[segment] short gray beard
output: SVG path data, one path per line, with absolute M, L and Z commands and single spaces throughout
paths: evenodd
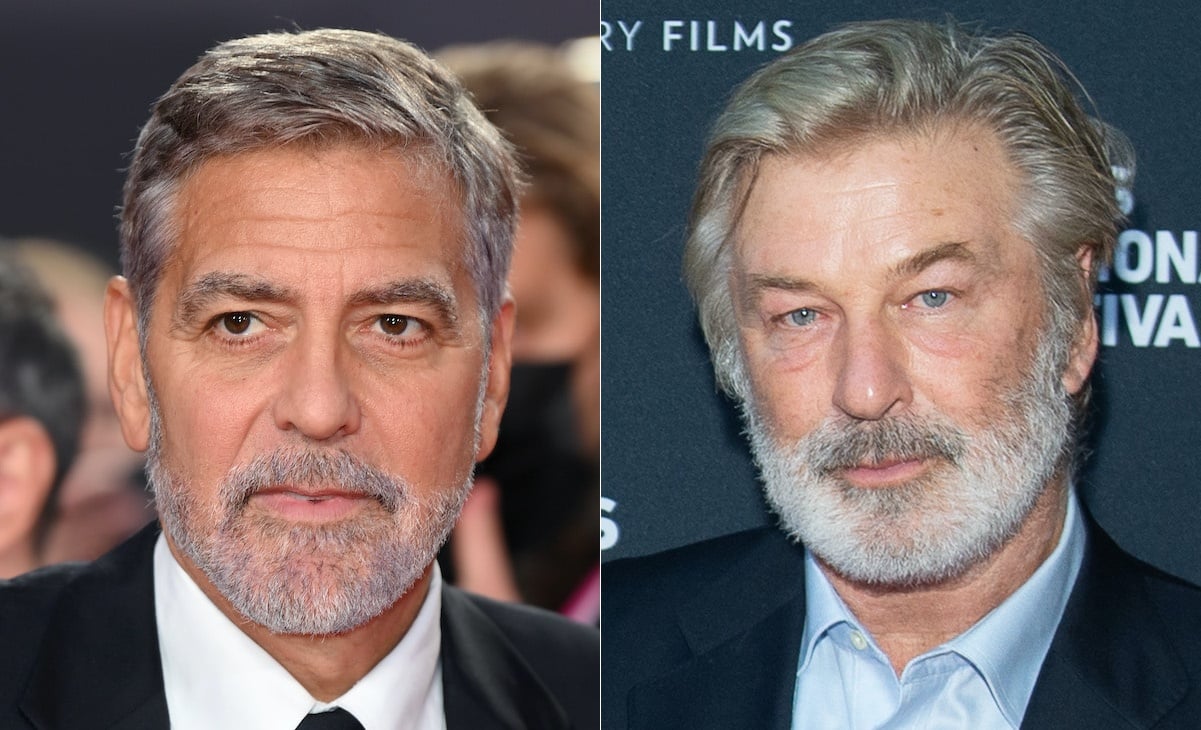
M 801 542 L 837 574 L 852 581 L 881 586 L 914 586 L 940 583 L 959 576 L 994 553 L 1021 528 L 1041 494 L 1061 470 L 1068 469 L 1074 437 L 1072 406 L 1059 378 L 1065 358 L 1045 335 L 1036 349 L 1030 369 L 1015 386 L 994 396 L 996 407 L 981 414 L 983 425 L 967 430 L 939 414 L 909 414 L 872 422 L 832 416 L 794 444 L 778 444 L 753 406 L 744 402 L 743 414 L 768 501 L 788 533 Z M 890 488 L 859 489 L 838 478 L 839 470 L 887 458 L 929 458 L 935 467 L 920 479 Z
M 408 592 L 435 558 L 454 525 L 472 484 L 471 469 L 461 484 L 437 486 L 426 499 L 419 498 L 408 483 L 366 463 L 346 451 L 309 448 L 280 448 L 232 469 L 219 486 L 218 502 L 210 508 L 200 503 L 188 481 L 173 471 L 163 453 L 161 415 L 151 387 L 151 438 L 147 467 L 164 529 L 180 551 L 200 569 L 238 613 L 277 634 L 329 635 L 348 632 L 379 616 Z M 251 511 L 248 500 L 258 490 L 282 484 L 310 484 L 364 494 L 377 501 L 366 514 L 326 524 L 295 523 Z

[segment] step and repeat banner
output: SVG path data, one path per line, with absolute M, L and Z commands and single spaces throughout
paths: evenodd
M 1201 131 L 1200 5 L 1186 2 L 950 2 L 905 6 L 880 0 L 740 2 L 606 0 L 602 6 L 604 246 L 602 548 L 606 559 L 652 552 L 768 522 L 735 408 L 715 387 L 707 354 L 680 272 L 680 260 L 694 179 L 709 124 L 736 84 L 758 67 L 805 40 L 845 22 L 898 16 L 940 21 L 948 16 L 989 31 L 1024 30 L 1061 56 L 1090 94 L 1099 115 L 1130 138 L 1137 160 L 1133 184 L 1117 192 L 1128 215 L 1113 267 L 1104 274 L 1096 305 L 1102 347 L 1096 370 L 1088 460 L 1078 478 L 1083 498 L 1099 522 L 1129 551 L 1171 572 L 1201 583 L 1201 366 L 1201 261 L 1197 232 L 1201 225 Z

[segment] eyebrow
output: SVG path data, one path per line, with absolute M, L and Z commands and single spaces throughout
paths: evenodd
M 891 276 L 896 279 L 906 278 L 915 275 L 936 264 L 943 261 L 957 261 L 974 265 L 979 263 L 979 258 L 970 248 L 966 241 L 949 241 L 918 253 L 894 265 L 890 271 Z
M 411 278 L 391 282 L 359 291 L 351 297 L 350 304 L 357 307 L 371 305 L 385 306 L 395 304 L 417 304 L 432 308 L 443 324 L 453 332 L 459 332 L 459 307 L 453 290 L 438 281 L 424 278 Z
M 817 289 L 816 284 L 807 279 L 775 275 L 750 273 L 743 275 L 744 285 L 739 287 L 738 308 L 742 311 L 754 311 L 759 305 L 759 299 L 765 291 L 771 290 L 786 291 L 795 293 L 813 291 Z
M 965 241 L 949 241 L 918 253 L 891 266 L 889 270 L 889 277 L 893 279 L 903 279 L 917 274 L 942 261 L 959 261 L 972 265 L 979 265 L 979 258 Z M 746 286 L 741 288 L 740 305 L 744 308 L 752 309 L 758 305 L 758 299 L 764 291 L 772 290 L 799 293 L 815 291 L 820 287 L 814 282 L 803 278 L 777 275 L 752 273 L 745 275 Z
M 230 298 L 255 302 L 282 302 L 293 301 L 297 298 L 296 293 L 292 290 L 249 275 L 225 272 L 210 272 L 184 287 L 179 296 L 176 309 L 175 322 L 177 326 L 191 322 L 215 300 L 223 298 Z
M 211 306 L 215 300 L 227 298 L 250 302 L 289 303 L 298 301 L 301 295 L 293 289 L 278 285 L 250 275 L 226 272 L 213 272 L 204 275 L 184 288 L 179 295 L 175 318 L 176 327 L 186 325 Z M 356 307 L 371 305 L 416 304 L 431 307 L 443 324 L 453 333 L 459 332 L 459 307 L 453 291 L 439 281 L 423 278 L 411 278 L 393 281 L 358 291 L 350 299 L 350 305 Z

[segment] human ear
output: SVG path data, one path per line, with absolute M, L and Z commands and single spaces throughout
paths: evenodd
M 491 323 L 491 349 L 479 429 L 480 437 L 475 459 L 479 461 L 487 457 L 495 446 L 501 418 L 509 392 L 511 360 L 511 340 L 514 327 L 515 305 L 511 296 L 506 295 L 501 307 Z
M 1090 306 L 1079 324 L 1079 328 L 1072 344 L 1065 370 L 1061 377 L 1065 392 L 1072 396 L 1079 393 L 1084 387 L 1096 359 L 1098 347 L 1098 330 L 1096 318 Z M 1081 285 L 1086 292 L 1090 290 L 1089 284 L 1092 278 L 1093 252 L 1089 246 L 1082 246 L 1076 255 L 1081 279 Z
M 120 421 L 123 435 L 127 444 L 136 451 L 145 451 L 149 445 L 149 401 L 138 336 L 136 308 L 125 277 L 116 276 L 111 279 L 105 292 L 104 317 L 108 353 L 109 391 Z

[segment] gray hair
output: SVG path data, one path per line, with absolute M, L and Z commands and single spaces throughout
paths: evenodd
M 733 236 L 761 160 L 767 155 L 811 155 L 861 139 L 886 134 L 929 133 L 942 124 L 976 124 L 994 132 L 1022 181 L 1014 228 L 1035 246 L 1041 262 L 1041 283 L 1048 302 L 1047 330 L 1054 340 L 1057 365 L 1062 371 L 1081 322 L 1090 315 L 1097 270 L 1112 255 L 1119 216 L 1112 163 L 1133 167 L 1133 160 L 1112 159 L 1130 151 L 1122 136 L 1088 116 L 1072 92 L 1079 84 L 1060 60 L 1033 38 L 1019 34 L 994 37 L 975 35 L 950 22 L 941 26 L 917 21 L 893 20 L 851 24 L 811 40 L 759 70 L 739 87 L 715 123 L 701 167 L 684 258 L 684 277 L 697 306 L 719 385 L 739 401 L 749 395 L 728 279 Z M 1078 255 L 1083 248 L 1093 254 L 1089 285 L 1082 287 Z
M 325 145 L 350 142 L 397 149 L 444 166 L 460 189 L 464 226 L 465 265 L 471 274 L 485 325 L 501 306 L 511 254 L 519 181 L 514 154 L 492 125 L 485 120 L 455 77 L 415 46 L 383 35 L 358 31 L 326 29 L 295 33 L 271 33 L 225 42 L 205 53 L 154 105 L 152 115 L 140 133 L 126 178 L 120 229 L 122 265 L 138 308 L 139 326 L 143 339 L 161 271 L 178 232 L 173 209 L 184 179 L 210 158 L 298 143 Z

